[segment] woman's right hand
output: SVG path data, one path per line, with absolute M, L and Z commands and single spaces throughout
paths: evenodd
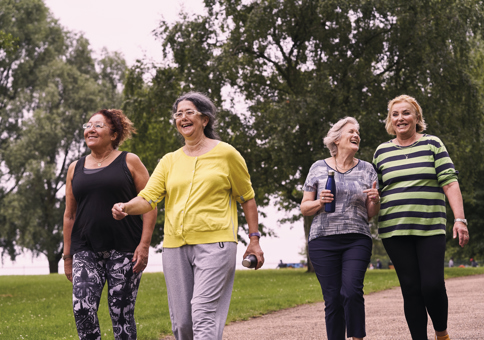
M 323 205 L 323 204 L 332 202 L 334 199 L 334 195 L 330 192 L 332 191 L 324 189 L 320 194 L 320 202 L 322 207 Z
M 64 268 L 65 274 L 67 278 L 70 282 L 73 282 L 72 272 L 72 268 L 73 260 L 72 258 L 66 258 L 64 261 Z
M 112 214 L 114 219 L 119 220 L 121 220 L 129 214 L 125 213 L 125 203 L 115 203 L 112 209 Z

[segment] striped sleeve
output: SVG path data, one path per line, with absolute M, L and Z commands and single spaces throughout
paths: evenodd
M 429 136 L 429 145 L 434 154 L 434 160 L 437 178 L 440 186 L 442 187 L 450 183 L 457 181 L 458 172 L 455 168 L 453 163 L 444 145 L 441 140 L 437 137 L 433 136 Z

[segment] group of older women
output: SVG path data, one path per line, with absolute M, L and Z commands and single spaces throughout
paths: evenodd
M 257 269 L 263 265 L 264 257 L 259 241 L 257 205 L 246 164 L 239 152 L 218 137 L 215 126 L 216 108 L 210 99 L 201 93 L 191 92 L 178 98 L 173 107 L 173 122 L 185 142 L 183 147 L 163 156 L 151 177 L 138 157 L 131 153 L 118 151 L 117 147 L 135 131 L 131 122 L 120 110 L 102 110 L 93 114 L 84 126 L 84 138 L 91 153 L 70 165 L 67 177 L 64 223 L 64 255 L 66 276 L 73 284 L 73 310 L 80 339 L 101 339 L 97 312 L 103 287 L 108 282 L 108 302 L 115 339 L 137 339 L 134 307 L 141 276 L 148 262 L 148 250 L 157 215 L 157 204 L 165 200 L 163 261 L 172 329 L 176 339 L 221 339 L 229 307 L 235 271 L 237 236 L 237 202 L 241 203 L 248 225 L 250 242 L 244 255 L 254 254 L 257 259 Z M 332 157 L 313 163 L 305 183 L 301 211 L 304 216 L 314 216 L 309 237 L 309 254 L 324 294 L 327 335 L 329 340 L 366 337 L 363 280 L 373 250 L 368 220 L 378 215 L 380 237 L 395 267 L 402 289 L 406 317 L 413 340 L 427 339 L 427 313 L 432 318 L 437 340 L 447 339 L 447 300 L 443 271 L 445 244 L 445 195 L 455 215 L 454 235 L 463 247 L 469 240 L 456 171 L 443 144 L 437 137 L 421 133 L 426 127 L 420 107 L 413 97 L 401 96 L 389 102 L 386 129 L 396 138 L 377 147 L 372 165 L 355 157 L 360 145 L 359 124 L 354 118 L 346 117 L 332 126 L 324 140 Z M 333 172 L 337 188 L 335 196 L 325 188 L 329 170 Z M 331 213 L 325 212 L 324 205 L 335 201 L 336 210 Z

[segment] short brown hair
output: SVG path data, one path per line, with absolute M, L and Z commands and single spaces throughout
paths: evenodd
M 416 132 L 420 133 L 424 131 L 428 127 L 423 117 L 422 110 L 420 106 L 415 98 L 407 95 L 401 95 L 389 101 L 388 106 L 388 112 L 385 127 L 388 134 L 392 135 L 396 135 L 392 125 L 391 118 L 391 112 L 393 105 L 397 103 L 404 102 L 409 103 L 414 109 L 416 113 L 417 119 Z
M 112 131 L 117 134 L 116 138 L 112 142 L 113 149 L 117 149 L 124 141 L 131 138 L 133 134 L 137 133 L 135 128 L 134 128 L 133 124 L 129 119 L 123 112 L 122 110 L 114 109 L 102 109 L 91 116 L 91 117 L 97 114 L 101 114 L 113 125 Z

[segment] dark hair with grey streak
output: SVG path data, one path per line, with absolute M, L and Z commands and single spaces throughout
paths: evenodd
M 192 102 L 200 113 L 201 113 L 209 118 L 209 122 L 204 129 L 204 133 L 206 137 L 213 139 L 220 140 L 219 136 L 214 130 L 216 126 L 216 116 L 217 110 L 215 106 L 211 100 L 205 95 L 201 93 L 197 92 L 189 92 L 179 97 L 175 102 L 173 106 L 173 114 L 177 111 L 179 102 L 186 100 Z

